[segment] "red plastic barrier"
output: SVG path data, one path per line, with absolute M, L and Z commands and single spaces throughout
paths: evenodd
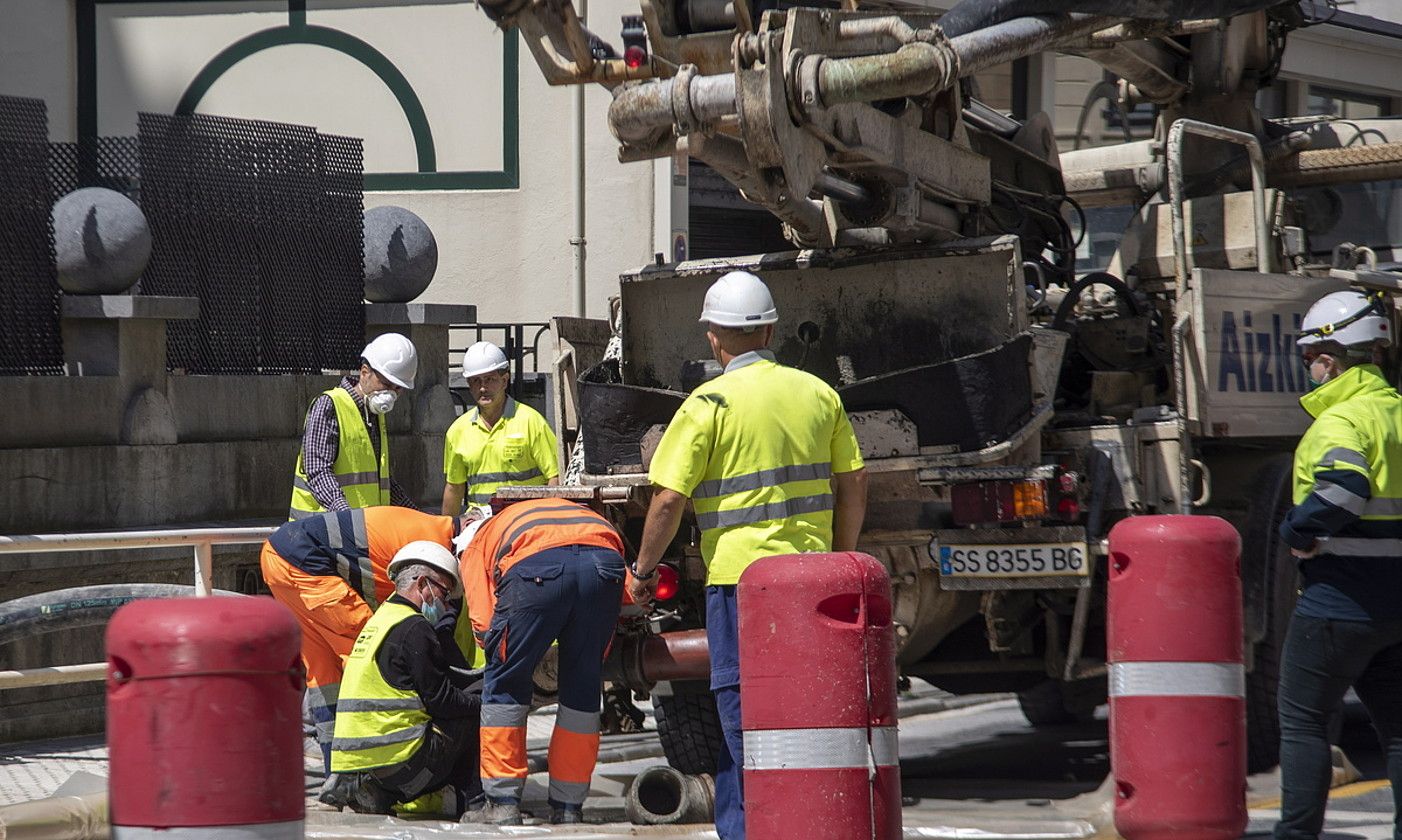
M 1122 521 L 1111 530 L 1107 638 L 1109 667 L 1111 763 L 1116 785 L 1115 826 L 1128 840 L 1235 840 L 1248 824 L 1245 803 L 1246 753 L 1240 543 L 1238 532 L 1221 518 L 1202 516 L 1141 516 Z
M 107 627 L 107 728 L 110 757 L 109 804 L 114 839 L 151 836 L 149 829 L 180 829 L 168 836 L 261 840 L 303 837 L 304 801 L 301 713 L 304 674 L 300 656 L 300 630 L 291 613 L 270 598 L 211 597 L 136 601 L 119 609 Z
M 872 557 L 855 552 L 767 557 L 753 563 L 740 578 L 738 592 L 746 831 L 750 840 L 805 838 L 898 838 L 902 835 L 900 780 L 896 736 L 896 676 L 890 580 L 884 567 Z

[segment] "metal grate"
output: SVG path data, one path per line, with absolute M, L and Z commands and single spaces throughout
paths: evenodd
M 141 113 L 138 124 L 142 206 L 153 232 L 153 254 L 141 286 L 144 294 L 198 296 L 202 306 L 198 321 L 173 323 L 168 327 L 168 364 L 172 369 L 201 374 L 307 373 L 354 368 L 364 339 L 362 244 L 362 144 L 359 139 L 325 136 L 306 126 L 199 115 L 179 117 Z
M 54 143 L 49 146 L 48 169 L 54 201 L 81 187 L 103 187 L 127 195 L 139 204 L 139 149 L 136 137 L 100 137 L 93 143 Z
M 0 96 L 0 375 L 61 375 L 64 371 L 59 312 L 59 288 L 57 284 L 50 220 L 52 193 L 48 175 L 48 133 L 46 105 L 42 100 Z

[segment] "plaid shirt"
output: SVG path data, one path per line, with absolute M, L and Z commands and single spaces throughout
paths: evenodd
M 342 511 L 350 509 L 332 468 L 337 456 L 339 447 L 339 427 L 334 404 L 329 396 L 321 394 L 312 402 L 307 416 L 302 445 L 303 464 L 313 496 L 327 511 Z M 364 398 L 357 388 L 358 376 L 345 376 L 338 386 L 347 391 L 361 410 L 377 460 L 380 454 L 379 416 L 366 410 Z M 390 483 L 391 504 L 418 509 L 407 492 L 391 476 Z

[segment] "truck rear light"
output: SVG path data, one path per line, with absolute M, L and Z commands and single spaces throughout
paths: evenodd
M 655 598 L 659 601 L 665 601 L 670 600 L 678 594 L 680 586 L 680 577 L 678 571 L 672 566 L 664 563 L 657 566 L 658 580 L 655 592 Z
M 1018 481 L 987 481 L 954 485 L 951 489 L 952 516 L 957 525 L 966 525 L 1013 522 L 1045 518 L 1048 514 L 1047 481 L 1038 479 Z
M 1057 504 L 1057 513 L 1060 518 L 1067 522 L 1074 522 L 1079 518 L 1081 510 L 1079 502 L 1075 498 L 1069 497 L 1062 497 Z

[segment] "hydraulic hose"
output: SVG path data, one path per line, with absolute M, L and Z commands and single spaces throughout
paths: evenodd
M 151 598 L 191 597 L 196 593 L 193 586 L 166 584 L 106 584 L 65 589 L 36 594 L 0 603 L 0 646 L 37 634 L 103 626 L 117 609 L 132 601 Z M 221 596 L 237 596 L 241 594 L 217 589 L 214 594 Z

